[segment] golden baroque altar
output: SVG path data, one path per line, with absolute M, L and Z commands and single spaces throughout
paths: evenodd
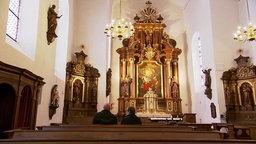
M 134 27 L 134 32 L 132 36 L 123 40 L 123 47 L 117 49 L 117 52 L 120 56 L 120 94 L 118 100 L 118 115 L 123 116 L 128 105 L 136 108 L 137 114 L 142 114 L 149 115 L 156 114 L 171 115 L 174 117 L 178 117 L 182 116 L 181 100 L 180 95 L 178 57 L 182 52 L 180 48 L 176 48 L 176 41 L 170 38 L 168 34 L 163 31 L 166 26 L 163 22 L 162 24 L 163 19 L 161 15 L 157 14 L 157 10 L 151 7 L 151 1 L 146 2 L 147 7 L 140 12 L 140 15 L 136 15 L 134 19 L 135 20 Z M 152 91 L 154 95 L 145 95 L 151 91 Z

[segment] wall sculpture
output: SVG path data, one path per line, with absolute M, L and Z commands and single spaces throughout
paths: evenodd
M 211 69 L 205 69 L 201 71 L 205 74 L 205 83 L 204 84 L 206 88 L 205 87 L 205 91 L 204 94 L 210 99 L 212 99 L 212 95 L 211 82 L 211 74 L 210 76 Z
M 49 117 L 51 120 L 53 116 L 56 112 L 56 110 L 59 106 L 59 97 L 58 86 L 56 83 L 52 88 L 51 93 L 51 97 L 50 97 L 51 99 L 49 109 Z
M 53 4 L 50 8 L 49 6 L 47 18 L 48 20 L 48 24 L 47 37 L 48 45 L 54 41 L 54 39 L 58 37 L 56 33 L 56 29 L 58 24 L 57 19 L 61 18 L 62 15 L 60 16 L 59 17 L 55 10 L 56 6 L 54 5 Z

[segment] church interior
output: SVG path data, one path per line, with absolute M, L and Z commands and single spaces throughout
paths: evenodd
M 161 143 L 184 143 L 189 141 L 197 143 L 205 143 L 209 139 L 213 143 L 217 143 L 224 139 L 226 143 L 232 143 L 235 138 L 240 140 L 235 142 L 256 143 L 256 137 L 256 4 L 256 0 L 118 0 L 36 0 L 32 1 L 18 0 L 0 0 L 0 57 L 0 123 L 0 143 L 2 137 L 12 137 L 12 139 L 2 139 L 2 142 L 11 143 L 19 142 L 30 143 L 46 143 L 52 140 L 57 144 L 65 140 L 75 143 L 106 142 L 113 143 L 138 142 Z M 92 119 L 95 114 L 103 109 L 105 103 L 111 103 L 111 112 L 118 117 L 118 126 L 92 126 Z M 142 127 L 133 126 L 121 126 L 120 121 L 125 115 L 129 106 L 135 107 L 136 114 L 142 121 Z M 94 140 L 95 134 L 104 136 Z M 185 132 L 189 133 L 190 137 L 184 138 Z M 46 130 L 48 134 L 40 134 Z M 33 137 L 32 141 L 26 137 Z

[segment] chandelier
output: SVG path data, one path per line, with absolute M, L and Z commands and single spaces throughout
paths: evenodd
M 127 38 L 133 34 L 134 28 L 131 22 L 127 22 L 124 18 L 121 18 L 121 0 L 120 1 L 120 18 L 117 20 L 112 20 L 111 24 L 107 24 L 105 30 L 104 34 L 105 33 L 107 37 L 111 37 L 113 39 L 117 37 L 118 37 L 119 40 L 122 40 L 123 38 Z
M 238 26 L 238 30 L 237 30 L 235 34 L 234 32 L 234 40 L 243 41 L 252 41 L 256 39 L 256 25 L 254 25 L 250 22 L 249 23 L 248 27 L 241 28 L 241 26 Z M 247 8 L 247 12 L 249 20 L 250 21 L 250 16 L 249 9 L 248 0 L 246 0 Z

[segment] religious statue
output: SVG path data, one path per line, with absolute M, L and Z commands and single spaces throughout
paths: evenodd
M 91 94 L 90 92 L 92 102 L 96 102 L 97 96 L 98 87 L 96 82 L 92 82 L 91 87 Z
M 62 14 L 61 16 L 58 16 L 58 15 L 55 11 L 56 6 L 54 5 L 53 5 L 49 8 L 48 13 L 48 17 L 47 15 L 48 22 L 48 26 L 47 37 L 48 45 L 53 42 L 54 39 L 58 37 L 56 34 L 55 29 L 56 31 L 57 25 L 57 19 L 61 18 Z
M 234 93 L 232 89 L 231 90 L 230 86 L 226 86 L 225 90 L 226 104 L 229 105 L 233 104 L 233 97 Z
M 135 46 L 139 43 L 141 42 L 139 40 L 135 38 L 134 33 L 131 37 L 130 35 L 128 46 L 130 48 L 135 48 Z
M 241 88 L 241 95 L 242 105 L 245 106 L 246 106 L 247 110 L 252 104 L 253 106 L 252 90 L 251 86 L 247 83 L 246 83 L 242 85 Z
M 81 97 L 82 99 L 81 93 L 82 95 L 81 91 L 82 89 L 81 84 L 82 83 L 78 80 L 77 79 L 73 85 L 73 101 L 77 103 L 80 102 L 81 102 Z
M 172 82 L 171 87 L 171 96 L 175 98 L 178 98 L 179 96 L 179 87 L 177 83 L 176 82 Z
M 144 96 L 144 101 L 145 111 L 148 113 L 156 113 L 157 111 L 158 100 L 157 97 L 158 97 L 152 89 L 153 88 L 149 88 L 147 92 Z
M 217 116 L 216 111 L 216 107 L 214 103 L 211 103 L 210 107 L 211 109 L 211 114 L 212 118 L 216 118 Z
M 112 74 L 112 70 L 109 68 L 107 72 L 106 86 L 106 97 L 110 95 L 111 91 L 111 80 Z
M 51 106 L 56 107 L 58 108 L 59 106 L 59 96 L 58 91 L 57 87 L 58 89 L 58 85 L 55 84 L 52 89 L 51 96 Z
M 58 86 L 59 85 L 55 84 L 52 89 L 51 92 L 51 100 L 49 108 L 49 118 L 52 119 L 52 117 L 56 112 L 56 110 L 59 106 L 59 97 L 58 88 L 57 90 Z
M 205 95 L 210 99 L 212 98 L 212 94 L 211 83 L 211 76 L 210 75 L 211 69 L 205 69 L 201 71 L 205 74 L 205 84 L 204 84 L 206 87 L 205 91 Z
M 145 32 L 146 34 L 145 42 L 146 46 L 151 45 L 152 34 L 148 31 Z
M 210 73 L 211 69 L 206 69 L 201 71 L 205 74 L 205 85 L 207 88 L 211 88 L 211 78 Z
M 126 97 L 129 96 L 129 83 L 125 82 L 122 82 L 121 87 L 121 93 L 122 97 Z

